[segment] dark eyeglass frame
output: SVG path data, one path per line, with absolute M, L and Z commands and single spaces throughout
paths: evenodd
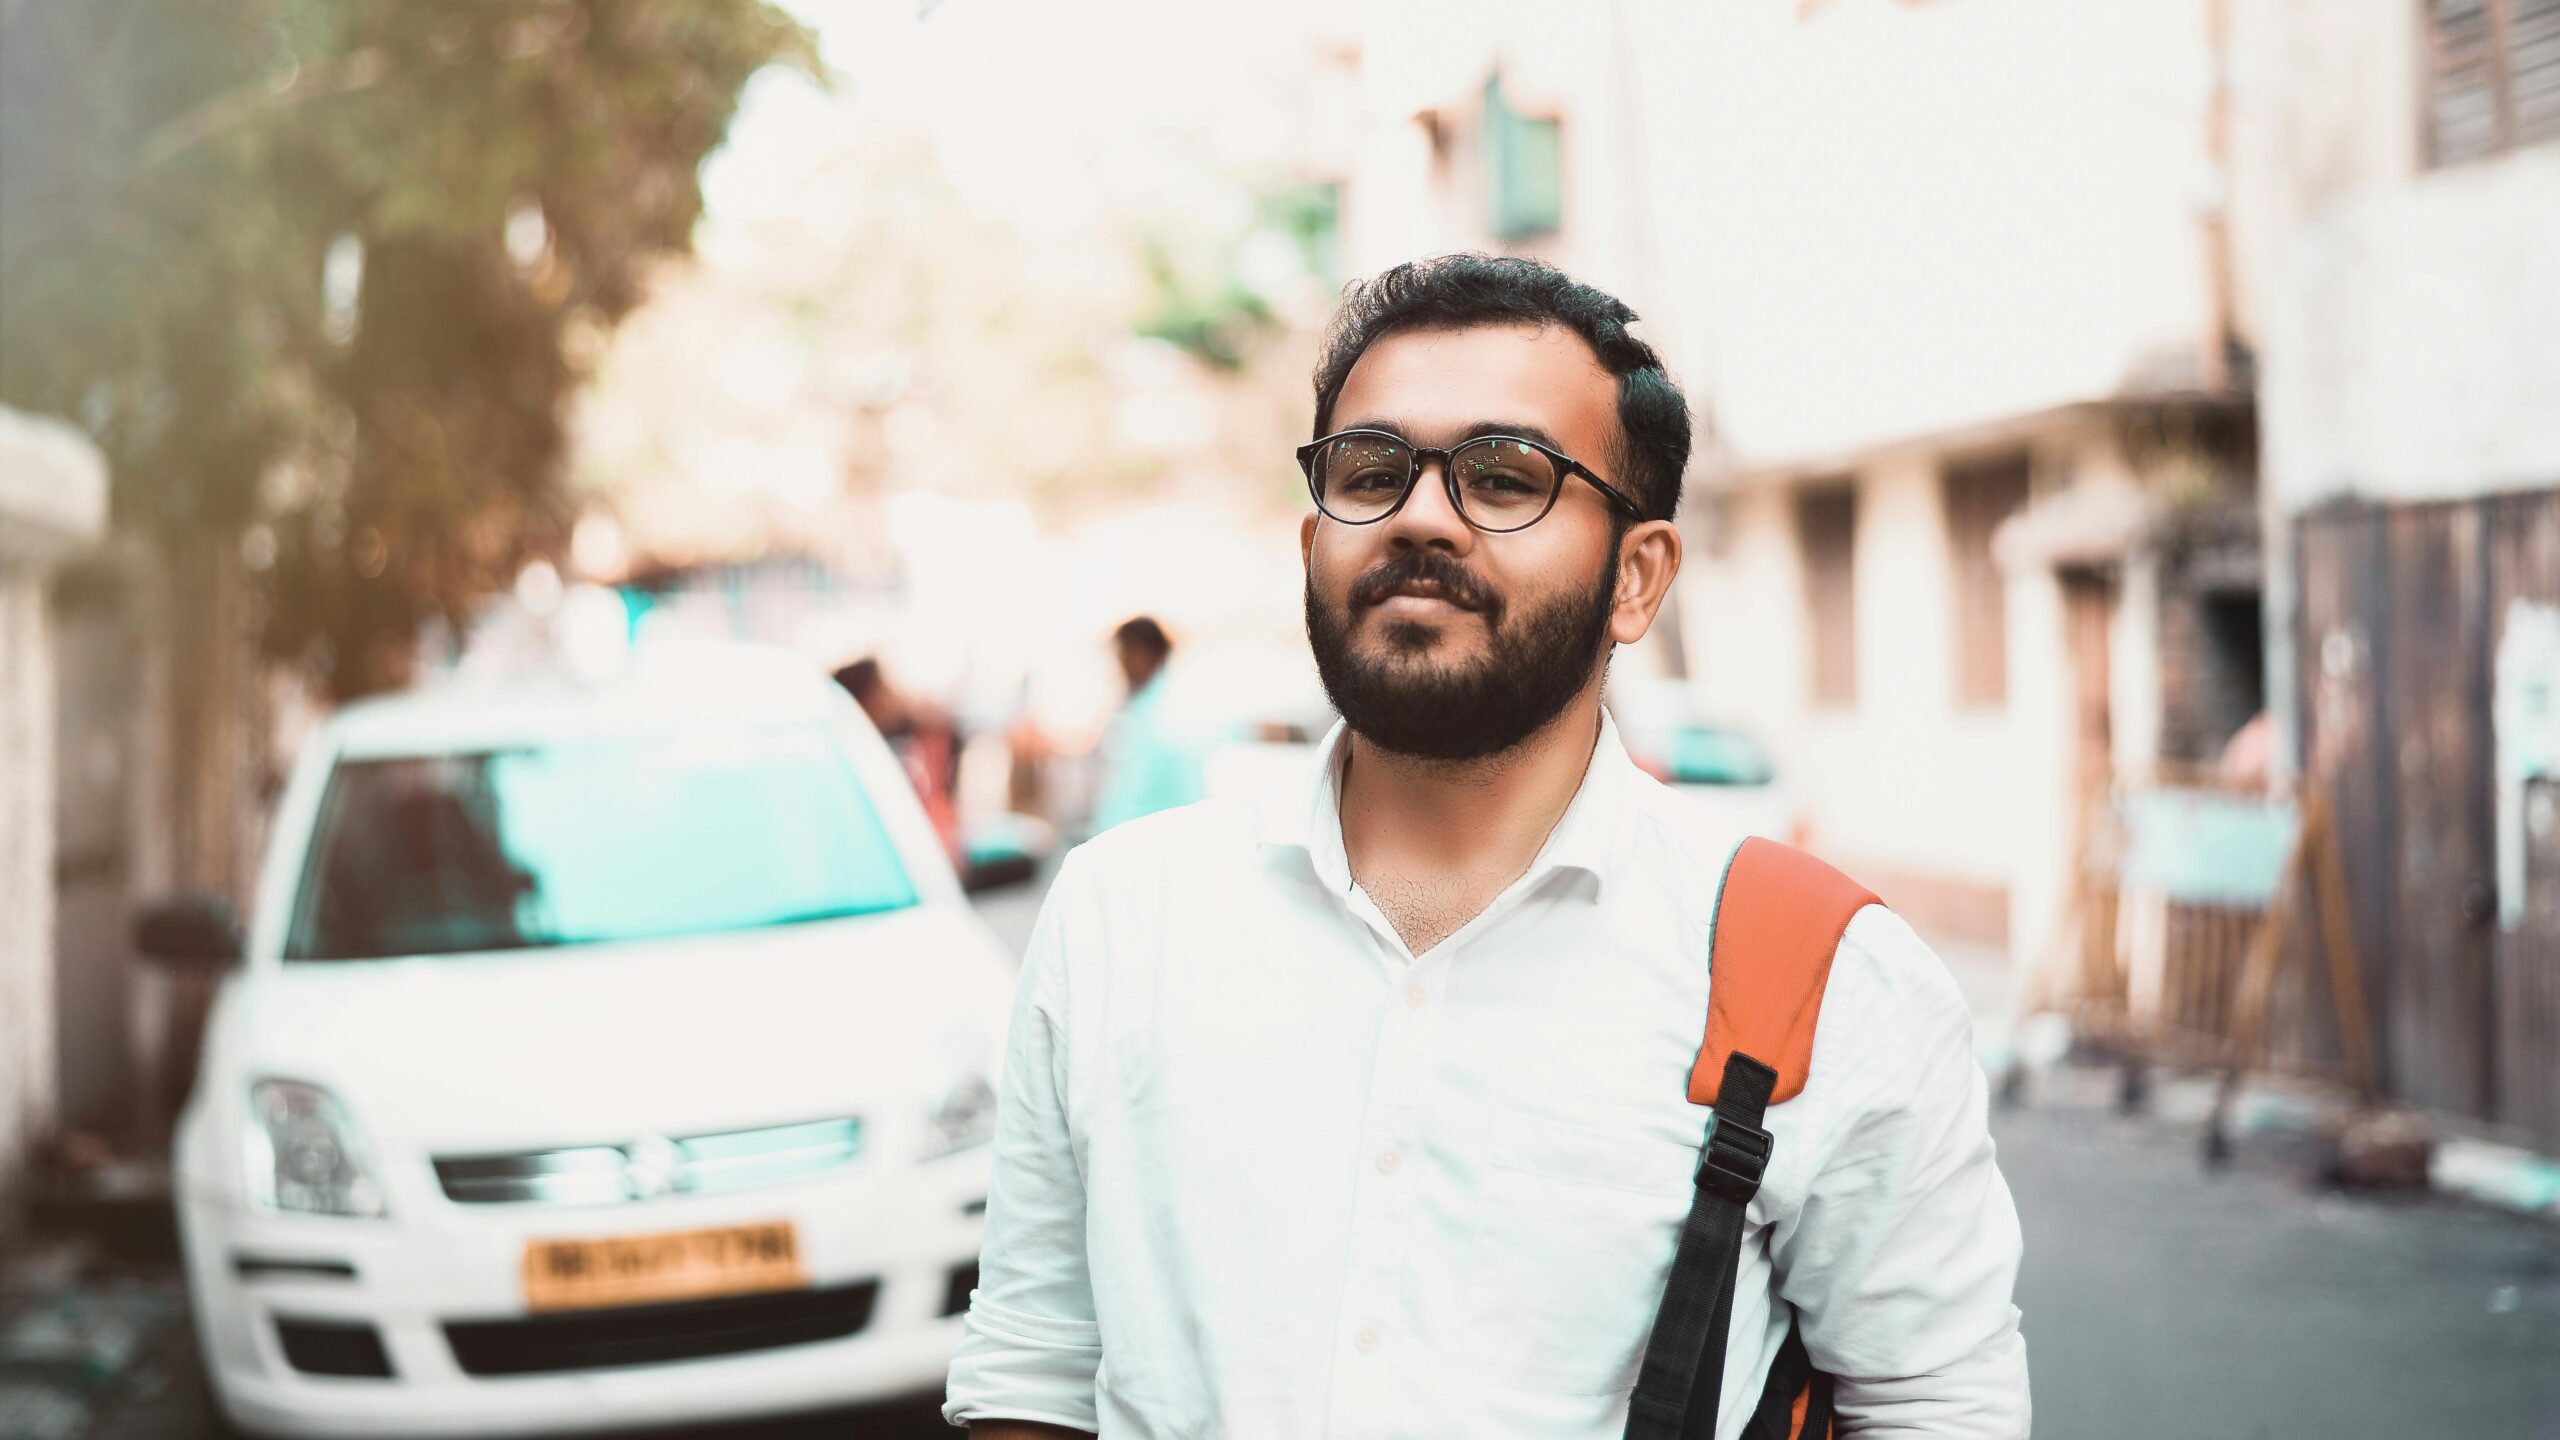
M 1394 432 L 1362 427 L 1327 434 L 1296 449 L 1295 455 L 1307 482 L 1311 500 L 1325 517 L 1344 525 L 1377 524 L 1395 516 L 1409 500 L 1426 463 L 1437 461 L 1452 510 L 1480 533 L 1512 534 L 1533 526 L 1549 514 L 1567 487 L 1560 481 L 1536 514 L 1518 525 L 1496 528 L 1479 524 L 1461 500 L 1452 457 L 1458 451 L 1494 441 L 1520 445 L 1543 454 L 1558 466 L 1560 476 L 1583 478 L 1630 517 L 1641 522 L 1643 513 L 1633 500 L 1582 463 L 1548 445 L 1523 437 L 1506 434 L 1474 435 L 1449 448 L 1419 446 Z M 1403 446 L 1409 457 L 1407 477 L 1394 503 L 1375 517 L 1350 520 L 1327 509 L 1312 465 L 1323 448 L 1342 440 L 1366 436 Z

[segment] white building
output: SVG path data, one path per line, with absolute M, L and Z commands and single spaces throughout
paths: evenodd
M 2515 0 L 2419 5 L 2396 0 L 2249 0 L 2235 25 L 2240 300 L 2260 343 L 2273 711 L 2288 732 L 2283 752 L 2335 798 L 2385 1086 L 2396 1098 L 2502 1122 L 2548 1149 L 2560 1149 L 2560 2 Z
M 103 536 L 108 501 L 105 465 L 93 446 L 67 426 L 0 408 L 0 1231 L 8 1228 L 30 1149 L 49 1135 L 55 1121 L 54 881 L 56 632 L 51 613 L 48 573 L 59 561 Z
M 2259 641 L 2252 423 L 2218 207 L 2216 41 L 2206 0 L 1938 0 L 1934 3 L 1618 0 L 1605 6 L 1496 6 L 1485 32 L 1483 7 L 1389 5 L 1370 34 L 1368 143 L 1344 212 L 1355 270 L 1449 248 L 1502 248 L 1542 255 L 1633 302 L 1697 403 L 1703 442 L 1690 478 L 1679 645 L 1699 697 L 1770 741 L 1801 800 L 1812 846 L 1866 879 L 1935 938 L 2035 950 L 2050 936 L 2085 786 L 2164 756 L 2206 758 L 2258 708 Z

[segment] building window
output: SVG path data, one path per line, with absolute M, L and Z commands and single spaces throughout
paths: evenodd
M 1845 482 L 1808 489 L 1796 498 L 1796 517 L 1808 614 L 1810 698 L 1815 706 L 1846 707 L 1856 704 L 1856 649 L 1854 577 L 1856 494 L 1854 484 Z
M 1499 73 L 1485 81 L 1482 137 L 1486 171 L 1486 227 L 1494 238 L 1507 243 L 1531 239 L 1560 230 L 1563 219 L 1560 122 L 1552 118 L 1532 118 L 1513 110 L 1505 98 Z
M 2427 161 L 2432 166 L 2455 165 L 2560 137 L 2560 0 L 2422 0 L 2426 15 L 2428 80 L 2424 121 Z
M 2026 505 L 2030 470 L 2025 454 L 2013 454 L 1989 460 L 1949 466 L 1943 476 L 1943 500 L 1950 553 L 1951 599 L 1956 673 L 1954 692 L 1959 707 L 1994 708 L 2007 703 L 2005 581 L 1993 557 L 1992 540 L 1999 526 Z

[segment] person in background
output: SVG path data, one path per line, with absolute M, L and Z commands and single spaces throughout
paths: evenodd
M 900 760 L 934 828 L 956 864 L 966 859 L 957 804 L 958 769 L 962 738 L 954 720 L 939 707 L 906 694 L 890 682 L 876 657 L 864 657 L 833 672 L 833 679 L 854 698 Z
M 1139 615 L 1118 626 L 1113 635 L 1116 656 L 1130 694 L 1102 741 L 1102 778 L 1090 826 L 1096 834 L 1128 820 L 1197 801 L 1204 795 L 1202 747 L 1177 719 L 1168 698 L 1166 671 L 1173 652 L 1172 641 L 1157 620 Z

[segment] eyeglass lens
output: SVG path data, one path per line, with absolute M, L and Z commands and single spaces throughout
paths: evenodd
M 1535 520 L 1549 505 L 1563 476 L 1555 462 L 1539 449 L 1516 440 L 1486 438 L 1465 443 L 1452 451 L 1449 462 L 1464 518 L 1487 531 L 1515 528 Z M 1417 460 L 1411 447 L 1384 435 L 1351 435 L 1329 442 L 1317 455 L 1311 468 L 1318 504 L 1328 514 L 1347 524 L 1375 521 L 1394 508 L 1413 479 Z

